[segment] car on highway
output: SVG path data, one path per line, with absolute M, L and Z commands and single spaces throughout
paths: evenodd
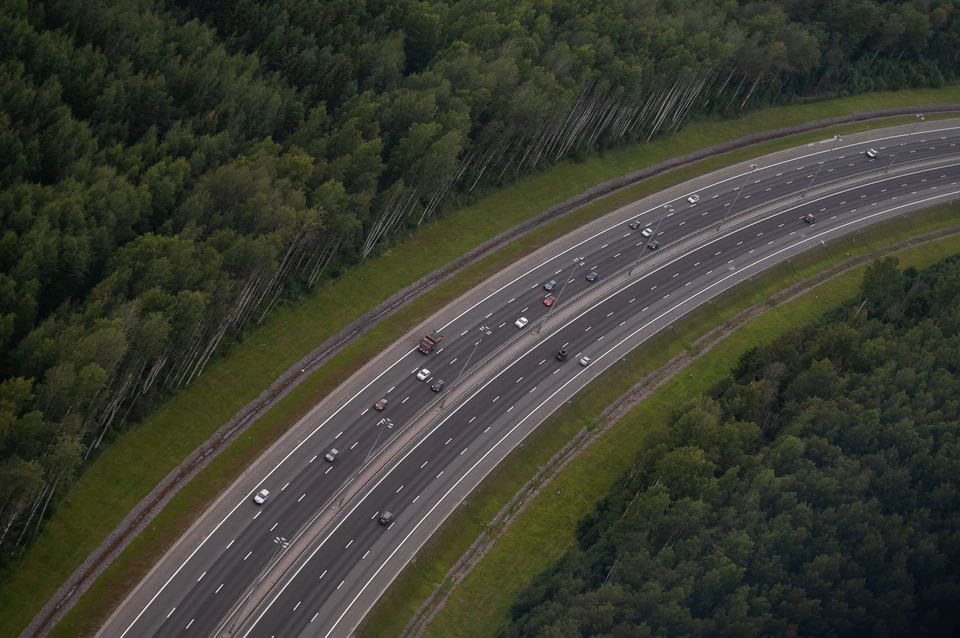
M 429 378 L 431 373 L 429 369 L 423 368 L 417 375 L 417 379 L 421 381 L 425 381 Z
M 259 505 L 264 504 L 268 498 L 270 494 L 269 490 L 265 489 L 261 489 L 254 497 L 254 502 Z
M 516 327 L 520 328 L 524 328 L 528 323 L 528 319 L 524 317 L 520 317 L 515 323 Z
M 325 460 L 331 463 L 335 461 L 339 453 L 339 451 L 335 448 L 331 448 L 325 456 Z
M 548 307 L 552 306 L 555 302 L 557 298 L 553 295 L 549 295 L 543 299 L 543 304 Z
M 698 194 L 691 194 L 687 199 L 687 200 L 690 204 L 694 204 L 698 203 L 700 199 Z
M 865 154 L 870 159 L 874 159 L 878 156 L 878 152 L 876 149 L 870 148 L 872 149 L 867 150 Z
M 557 360 L 562 362 L 567 360 L 568 356 L 568 352 L 564 349 L 562 349 L 557 352 L 556 357 Z
M 635 230 L 641 226 L 641 222 L 638 220 L 634 220 L 629 223 L 629 227 L 630 229 Z
M 375 410 L 380 411 L 384 410 L 388 402 L 387 399 L 383 398 L 376 402 L 374 406 Z
M 598 278 L 598 273 L 594 272 L 590 272 L 586 277 L 587 282 L 595 282 Z
M 646 227 L 641 233 L 643 237 L 648 238 L 653 235 L 654 230 L 650 227 Z
M 800 218 L 804 221 L 809 224 L 814 222 L 816 217 L 812 214 L 805 214 Z
M 591 363 L 591 359 L 587 356 L 583 356 L 579 361 L 579 364 L 584 367 L 586 367 Z
M 436 380 L 431 386 L 431 390 L 435 392 L 439 392 L 443 389 L 444 385 L 445 384 L 443 380 Z
M 647 247 L 652 250 L 655 250 L 659 248 L 660 244 L 657 240 L 653 240 L 653 241 L 648 242 Z
M 378 519 L 379 524 L 386 526 L 389 526 L 394 520 L 394 516 L 390 511 L 385 511 Z
M 557 284 L 558 283 L 554 280 L 550 280 L 544 284 L 543 289 L 549 292 L 552 291 L 556 288 Z

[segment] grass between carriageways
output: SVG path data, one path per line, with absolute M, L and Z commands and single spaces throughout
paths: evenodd
M 595 418 L 619 396 L 715 327 L 723 325 L 741 311 L 852 256 L 866 254 L 911 236 L 960 224 L 960 203 L 931 209 L 881 224 L 838 240 L 779 265 L 698 308 L 631 353 L 543 423 L 522 447 L 506 458 L 444 524 L 391 586 L 357 632 L 365 638 L 395 637 L 440 582 L 444 591 L 450 586 L 444 576 L 515 493 L 583 427 L 591 427 Z M 649 424 L 682 398 L 696 395 L 727 374 L 738 356 L 749 344 L 771 339 L 788 328 L 803 325 L 857 291 L 862 268 L 829 281 L 798 300 L 774 309 L 739 329 L 638 406 L 575 460 L 538 496 L 459 587 L 425 633 L 428 637 L 491 636 L 506 617 L 514 596 L 531 578 L 559 557 L 574 540 L 575 525 L 632 459 Z M 902 267 L 927 265 L 960 250 L 960 237 L 956 236 L 918 246 L 898 255 Z
M 617 150 L 579 164 L 566 164 L 505 189 L 430 225 L 381 256 L 357 267 L 298 306 L 273 313 L 265 327 L 234 348 L 230 356 L 212 366 L 196 384 L 124 436 L 85 475 L 57 512 L 36 544 L 0 587 L 0 635 L 16 635 L 69 575 L 152 487 L 223 423 L 304 354 L 387 297 L 496 234 L 597 183 L 683 153 L 748 134 L 810 120 L 890 106 L 960 102 L 960 86 L 940 90 L 881 94 L 760 111 L 735 121 L 694 124 L 681 132 L 650 144 Z M 161 515 L 147 530 L 150 543 L 139 539 L 79 603 L 82 618 L 72 612 L 63 626 L 88 630 L 97 624 L 186 527 L 233 478 L 303 412 L 393 340 L 447 302 L 524 254 L 639 196 L 727 164 L 832 134 L 832 131 L 800 136 L 725 155 L 644 183 L 552 223 L 469 268 L 373 329 L 310 378 L 266 419 L 256 425 L 168 506 L 169 514 Z M 866 129 L 871 124 L 838 128 L 842 132 Z

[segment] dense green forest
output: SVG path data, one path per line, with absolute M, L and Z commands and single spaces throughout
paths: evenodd
M 679 406 L 666 425 L 653 428 L 633 465 L 577 528 L 577 545 L 527 587 L 512 605 L 512 622 L 498 633 L 502 637 L 664 636 L 955 636 L 960 628 L 960 493 L 960 254 L 922 271 L 897 271 L 895 259 L 876 262 L 865 273 L 861 297 L 827 314 L 817 323 L 745 352 L 735 370 L 708 394 Z
M 0 567 L 35 537 L 87 459 L 175 389 L 190 384 L 211 360 L 279 304 L 289 303 L 437 216 L 517 177 L 615 145 L 641 142 L 698 117 L 725 117 L 770 104 L 882 89 L 939 85 L 956 80 L 960 45 L 960 0 L 893 2 L 865 0 L 735 2 L 731 0 L 298 0 L 294 1 L 4 0 L 0 8 L 0 548 Z

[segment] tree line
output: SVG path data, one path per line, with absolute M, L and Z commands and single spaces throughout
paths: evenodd
M 603 0 L 520 1 L 306 0 L 302 2 L 107 0 L 9 0 L 0 7 L 0 330 L 0 384 L 17 398 L 0 401 L 0 459 L 30 467 L 29 504 L 0 539 L 0 566 L 34 538 L 85 462 L 171 392 L 190 383 L 232 342 L 265 320 L 273 308 L 294 301 L 443 213 L 524 175 L 619 144 L 642 142 L 698 118 L 731 116 L 764 105 L 880 89 L 939 85 L 956 79 L 960 40 L 960 2 L 841 0 L 832 3 Z
M 897 269 L 895 258 L 876 262 L 866 270 L 860 297 L 827 313 L 821 320 L 743 353 L 732 373 L 706 394 L 676 407 L 665 425 L 652 427 L 630 469 L 623 472 L 609 492 L 577 526 L 576 546 L 521 591 L 499 636 L 767 636 L 956 635 L 960 586 L 960 496 L 957 489 L 960 446 L 960 254 L 922 271 Z

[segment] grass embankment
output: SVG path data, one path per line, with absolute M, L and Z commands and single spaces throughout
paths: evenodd
M 299 358 L 387 297 L 489 238 L 600 182 L 684 153 L 752 133 L 833 116 L 895 106 L 960 102 L 960 86 L 943 89 L 881 94 L 761 111 L 735 121 L 696 124 L 675 135 L 647 145 L 618 150 L 579 164 L 569 164 L 506 189 L 434 223 L 383 256 L 359 266 L 294 309 L 275 312 L 267 325 L 206 372 L 196 385 L 127 434 L 89 470 L 52 519 L 38 541 L 0 587 L 0 635 L 16 635 L 82 561 L 153 486 L 213 432 Z M 443 305 L 510 262 L 578 226 L 640 196 L 730 163 L 829 135 L 822 132 L 762 145 L 704 162 L 634 187 L 558 221 L 472 266 L 380 324 L 317 371 L 264 418 L 256 423 L 169 504 L 153 523 L 103 575 L 52 635 L 87 636 L 214 497 L 301 414 L 401 334 Z M 871 125 L 840 127 L 839 132 L 863 130 Z
M 801 297 L 775 308 L 742 326 L 647 398 L 573 461 L 530 504 L 458 588 L 424 634 L 430 638 L 492 636 L 509 614 L 509 607 L 517 592 L 575 542 L 575 524 L 608 490 L 615 478 L 631 464 L 649 425 L 663 420 L 676 403 L 705 391 L 726 375 L 746 348 L 816 319 L 824 312 L 857 293 L 863 266 L 823 283 Z M 960 204 L 951 204 L 899 219 L 832 243 L 825 249 L 810 251 L 743 284 L 699 308 L 632 353 L 542 425 L 524 448 L 511 454 L 426 545 L 413 565 L 402 573 L 357 634 L 368 637 L 397 636 L 413 613 L 509 498 L 582 427 L 589 425 L 610 403 L 711 329 L 724 324 L 743 310 L 851 256 L 873 252 L 910 236 L 960 223 Z M 901 265 L 922 268 L 960 250 L 960 236 L 952 236 L 913 247 L 897 255 Z

